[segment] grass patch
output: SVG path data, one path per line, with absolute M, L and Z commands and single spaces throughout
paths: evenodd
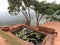
M 25 45 L 23 44 L 16 39 L 11 37 L 11 36 L 7 34 L 1 30 L 0 29 L 0 34 L 5 40 L 6 38 L 6 41 L 7 45 Z

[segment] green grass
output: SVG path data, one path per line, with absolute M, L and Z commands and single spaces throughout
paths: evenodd
M 0 34 L 5 40 L 6 38 L 6 41 L 7 45 L 25 45 L 23 44 L 16 39 L 11 37 L 11 36 L 5 33 L 4 31 L 0 30 Z

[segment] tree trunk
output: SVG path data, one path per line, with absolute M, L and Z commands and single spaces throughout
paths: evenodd
M 29 20 L 31 24 L 31 19 L 30 10 L 28 6 L 28 10 Z
M 37 17 L 37 27 L 39 27 L 39 22 Z
M 38 28 L 40 25 L 39 24 L 41 20 L 43 17 L 43 16 L 42 14 L 40 18 L 40 14 L 37 15 L 36 13 L 37 24 Z
M 30 21 L 28 19 L 28 22 L 27 20 L 25 24 L 29 26 L 30 26 Z
M 37 20 L 36 26 L 39 27 L 39 19 L 38 21 L 39 17 L 39 14 L 38 16 L 36 12 L 36 22 Z
M 23 11 L 21 11 L 24 16 L 25 17 L 26 21 L 25 23 L 26 25 L 30 25 L 30 21 L 27 12 L 25 11 L 25 13 Z M 26 14 L 25 14 L 26 13 Z

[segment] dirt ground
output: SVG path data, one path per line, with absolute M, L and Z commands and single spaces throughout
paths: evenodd
M 0 45 L 7 45 L 4 38 L 1 36 L 0 37 Z
M 53 44 L 54 45 L 60 45 L 60 22 L 51 22 L 41 25 L 44 26 L 54 29 L 55 29 L 55 30 L 57 33 L 57 38 L 56 36 Z

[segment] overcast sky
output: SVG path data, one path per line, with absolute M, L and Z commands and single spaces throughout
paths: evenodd
M 53 2 L 56 1 L 57 4 L 60 3 L 60 0 L 46 0 L 45 1 L 49 2 Z M 39 1 L 43 1 L 44 0 L 39 0 Z
M 0 0 L 0 12 L 2 12 L 7 11 L 8 3 L 8 1 L 6 0 Z M 54 2 L 55 0 L 47 0 L 47 2 Z M 57 3 L 60 3 L 60 0 L 56 0 L 56 4 Z M 38 0 L 41 1 L 43 0 Z

